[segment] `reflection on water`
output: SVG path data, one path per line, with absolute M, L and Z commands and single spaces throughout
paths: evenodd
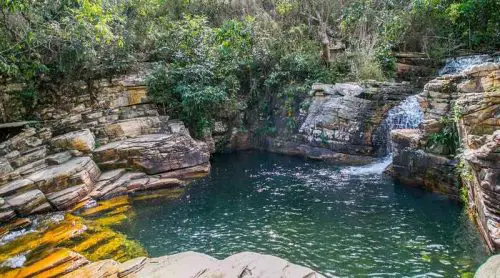
M 329 164 L 264 153 L 251 152 L 215 157 L 211 175 L 192 184 L 180 199 L 172 201 L 157 200 L 133 204 L 138 216 L 117 228 L 143 245 L 152 257 L 191 250 L 206 253 L 220 259 L 241 251 L 252 251 L 275 255 L 312 268 L 328 276 L 357 277 L 361 276 L 380 277 L 459 277 L 462 273 L 473 272 L 485 258 L 485 250 L 474 228 L 463 214 L 460 205 L 441 196 L 396 184 L 378 170 L 366 171 L 358 167 L 339 167 Z

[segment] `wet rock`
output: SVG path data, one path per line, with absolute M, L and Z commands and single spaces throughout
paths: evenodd
M 139 187 L 134 188 L 134 192 L 136 190 L 153 190 L 165 188 L 169 188 L 181 186 L 183 184 L 180 180 L 172 178 L 150 178 L 147 183 Z
M 16 216 L 16 213 L 12 210 L 7 210 L 5 211 L 0 211 L 0 223 L 5 222 L 7 222 L 12 219 Z
M 203 177 L 207 175 L 210 171 L 210 163 L 206 163 L 204 164 L 195 166 L 176 170 L 171 171 L 159 174 L 161 178 L 166 178 L 187 179 L 191 179 Z
M 42 259 L 30 264 L 25 267 L 12 270 L 2 274 L 3 277 L 57 277 L 73 271 L 88 263 L 87 259 L 81 255 L 66 249 L 58 249 Z
M 97 149 L 93 153 L 94 159 L 100 167 L 107 169 L 126 168 L 128 167 L 141 170 L 148 174 L 155 174 L 198 165 L 208 163 L 209 159 L 209 154 L 208 149 L 205 143 L 193 140 L 190 136 L 183 134 L 150 134 L 108 144 Z
M 125 194 L 128 192 L 127 185 L 133 180 L 142 178 L 146 176 L 146 174 L 139 172 L 126 172 L 115 180 L 111 179 L 105 180 L 105 183 L 101 185 L 92 192 L 91 197 L 99 199 L 105 199 L 113 197 L 119 195 Z
M 83 129 L 85 130 L 76 131 L 68 133 L 52 138 L 51 143 L 54 147 L 66 150 L 76 150 L 84 152 L 92 152 L 95 148 L 95 139 L 93 133 L 88 129 Z

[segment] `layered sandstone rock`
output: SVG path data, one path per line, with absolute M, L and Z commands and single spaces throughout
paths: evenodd
M 422 109 L 424 113 L 424 120 L 419 130 L 411 132 L 401 131 L 394 131 L 395 153 L 391 173 L 398 179 L 404 182 L 412 182 L 430 189 L 446 193 L 456 197 L 460 195 L 468 202 L 470 210 L 477 218 L 480 231 L 491 249 L 500 248 L 500 192 L 497 187 L 500 183 L 500 157 L 499 153 L 500 131 L 500 64 L 491 62 L 470 67 L 457 74 L 445 75 L 429 82 L 419 96 Z M 443 138 L 443 130 L 450 129 L 450 124 L 456 127 L 459 140 L 458 156 L 454 156 L 449 146 L 442 141 L 432 138 Z M 459 183 L 464 184 L 466 189 L 459 193 Z
M 367 163 L 373 161 L 375 156 L 385 155 L 386 146 L 385 131 L 381 129 L 381 124 L 388 111 L 414 92 L 414 89 L 409 86 L 400 84 L 371 82 L 366 84 L 346 83 L 332 85 L 324 84 L 317 84 L 313 85 L 310 99 L 305 100 L 307 110 L 302 111 L 303 119 L 300 123 L 297 133 L 288 134 L 284 132 L 278 132 L 278 136 L 272 137 L 267 137 L 263 145 L 268 150 L 293 155 L 299 155 L 311 158 L 340 162 L 355 163 Z
M 456 166 L 456 161 L 451 157 L 433 153 L 426 151 L 426 144 L 422 130 L 412 129 L 398 129 L 391 132 L 393 147 L 393 161 L 388 171 L 395 179 L 405 184 L 415 186 L 422 186 L 432 191 L 439 192 L 447 194 L 453 198 L 458 199 L 459 193 L 456 174 L 455 170 Z
M 65 150 L 76 150 L 84 152 L 91 152 L 95 147 L 95 138 L 93 134 L 87 129 L 83 129 L 85 130 L 81 130 L 67 133 L 63 135 L 52 138 L 51 142 L 51 146 Z
M 183 186 L 187 180 L 206 175 L 210 168 L 207 144 L 192 139 L 183 123 L 177 120 L 169 120 L 168 116 L 160 116 L 154 104 L 147 103 L 145 78 L 149 68 L 145 66 L 142 71 L 121 76 L 108 80 L 97 80 L 87 83 L 77 82 L 61 89 L 57 107 L 50 100 L 42 101 L 42 108 L 37 112 L 40 118 L 47 121 L 42 129 L 28 128 L 19 134 L 0 144 L 0 222 L 5 222 L 15 217 L 56 210 L 67 210 L 87 199 L 106 199 L 115 196 Z M 101 175 L 101 170 L 117 169 Z M 98 93 L 98 98 L 92 95 L 92 91 Z
M 131 168 L 140 170 L 148 174 L 156 174 L 174 170 L 192 167 L 208 163 L 210 155 L 207 147 L 205 143 L 194 140 L 188 135 L 184 134 L 175 133 L 171 134 L 157 134 L 145 135 L 108 144 L 99 148 L 94 151 L 94 160 L 98 163 L 101 168 L 111 169 L 116 168 Z

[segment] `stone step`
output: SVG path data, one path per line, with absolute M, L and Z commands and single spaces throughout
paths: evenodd
M 10 160 L 11 165 L 15 168 L 17 168 L 42 159 L 46 157 L 48 152 L 47 147 L 43 145 L 32 149 L 31 149 L 21 153 L 16 157 Z
M 203 142 L 196 141 L 186 134 L 178 133 L 172 134 L 153 134 L 145 135 L 108 144 L 96 149 L 93 154 L 94 159 L 102 169 L 113 169 L 127 167 L 140 170 L 150 175 L 201 165 L 209 162 L 209 151 L 207 145 Z
M 90 186 L 85 184 L 81 184 L 76 186 L 70 187 L 60 191 L 48 194 L 46 196 L 48 200 L 53 206 L 59 210 L 64 210 L 69 208 L 75 205 L 89 195 L 90 191 Z
M 94 183 L 100 175 L 100 170 L 90 157 L 75 157 L 60 165 L 51 166 L 28 176 L 26 178 L 34 182 L 34 183 L 43 193 L 47 194 L 57 192 L 73 186 L 84 184 L 92 188 L 94 187 Z
M 0 186 L 0 197 L 5 197 L 19 194 L 28 191 L 35 189 L 38 189 L 31 180 L 27 179 L 20 179 L 11 182 L 4 185 Z
M 44 211 L 45 210 L 50 210 L 51 208 L 50 204 L 48 204 L 45 195 L 40 190 L 36 189 L 35 190 L 31 190 L 12 197 L 6 198 L 6 203 L 19 215 L 28 215 Z
M 128 192 L 127 185 L 131 180 L 138 179 L 146 177 L 146 174 L 141 172 L 125 172 L 124 174 L 114 181 L 110 182 L 103 187 L 98 191 L 94 191 L 91 196 L 100 199 L 107 199 L 119 195 L 124 194 Z

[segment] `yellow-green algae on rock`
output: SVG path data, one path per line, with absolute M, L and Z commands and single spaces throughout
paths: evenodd
M 63 220 L 45 226 L 41 225 L 34 230 L 23 235 L 5 244 L 0 247 L 0 277 L 27 277 L 32 275 L 47 277 L 57 276 L 66 273 L 77 264 L 81 266 L 89 261 L 96 261 L 106 259 L 112 259 L 119 262 L 123 262 L 139 256 L 145 256 L 146 252 L 139 244 L 126 238 L 123 234 L 114 231 L 108 226 L 118 223 L 134 215 L 130 207 L 129 198 L 125 196 L 101 202 L 94 207 L 86 209 L 82 207 L 80 216 L 69 213 L 65 214 Z M 6 261 L 17 256 L 24 256 L 26 260 L 21 268 L 12 269 L 5 264 Z
M 28 229 L 24 234 L 0 246 L 0 277 L 54 277 L 63 275 L 91 262 L 95 262 L 110 259 L 117 262 L 124 262 L 131 259 L 147 255 L 145 249 L 136 242 L 128 239 L 122 234 L 113 230 L 112 226 L 136 217 L 131 203 L 155 199 L 171 200 L 180 197 L 184 193 L 184 188 L 173 188 L 149 192 L 145 194 L 138 194 L 133 197 L 122 196 L 98 202 L 92 206 L 88 200 L 77 204 L 65 214 L 55 214 L 51 217 L 39 217 L 32 221 L 27 218 L 16 219 L 0 228 L 0 238 L 10 232 L 22 229 Z M 24 260 L 20 268 L 14 268 L 6 262 L 14 258 L 20 258 Z

